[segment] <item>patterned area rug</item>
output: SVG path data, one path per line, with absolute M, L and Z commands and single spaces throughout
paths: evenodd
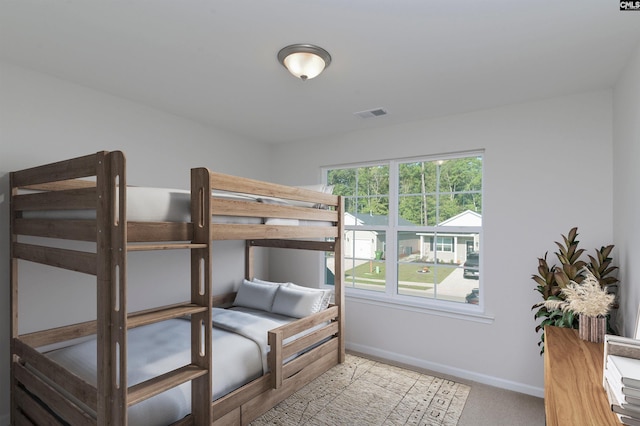
M 253 422 L 252 426 L 273 425 L 289 426 L 298 425 L 395 425 L 456 426 L 463 409 L 471 387 L 466 385 L 355 356 L 347 354 L 345 363 L 336 366 L 304 387 Z

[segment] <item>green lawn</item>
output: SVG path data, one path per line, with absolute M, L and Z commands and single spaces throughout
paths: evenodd
M 412 263 L 402 263 L 398 265 L 399 269 L 399 274 L 398 278 L 402 288 L 411 288 L 420 289 L 431 288 L 434 283 L 435 276 L 437 273 L 437 281 L 442 282 L 450 273 L 456 269 L 456 266 L 444 265 L 428 266 L 428 272 L 423 272 L 424 264 Z M 384 280 L 386 271 L 385 262 L 372 261 L 366 262 L 352 269 L 346 271 L 345 275 L 348 283 L 355 278 L 355 282 L 384 286 Z M 406 284 L 408 283 L 416 283 L 416 285 Z

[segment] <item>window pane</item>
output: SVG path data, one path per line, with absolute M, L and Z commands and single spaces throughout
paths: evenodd
M 343 283 L 345 287 L 355 288 L 356 277 L 355 276 L 353 270 L 355 266 L 355 259 L 351 258 L 345 256 L 344 263 L 345 275 L 343 279 Z
M 410 163 L 403 163 L 399 165 L 399 174 L 398 178 L 399 188 L 399 194 L 412 194 L 435 193 L 436 189 L 437 175 L 436 170 L 437 166 L 436 162 L 414 162 Z
M 398 210 L 399 217 L 398 222 L 398 226 L 435 226 L 437 222 L 436 213 L 436 199 L 435 195 L 408 195 L 399 197 Z
M 439 191 L 442 193 L 447 193 L 467 191 L 480 191 L 482 182 L 482 159 L 479 157 L 468 157 L 463 158 L 438 161 L 439 174 Z
M 345 208 L 345 212 L 350 214 L 351 216 L 351 224 L 349 221 L 345 222 L 345 225 L 356 225 L 355 220 L 352 219 L 355 218 L 357 211 L 357 199 L 355 198 L 345 197 L 344 200 Z M 347 218 L 349 217 L 348 215 Z
M 398 232 L 398 294 L 445 300 L 463 303 L 468 303 L 467 298 L 474 293 L 474 289 L 478 287 L 479 269 L 479 254 L 475 251 L 480 244 L 478 234 L 472 233 L 457 233 L 446 234 L 414 232 Z
M 345 222 L 348 226 L 377 225 L 388 226 L 389 202 L 389 165 L 345 169 L 329 170 L 328 175 L 328 185 L 334 185 L 333 194 L 345 196 L 345 211 L 352 216 Z
M 355 195 L 356 169 L 337 169 L 328 171 L 327 180 L 328 185 L 334 185 L 333 193 L 334 195 L 350 196 Z
M 361 220 L 368 222 L 367 224 L 375 225 L 377 224 L 386 226 L 388 224 L 389 202 L 389 196 L 377 196 L 375 197 L 362 197 L 358 199 L 357 213 Z M 373 218 L 383 218 L 381 219 L 371 219 Z
M 385 292 L 385 275 L 386 271 L 385 260 L 386 234 L 382 231 L 352 231 L 345 231 L 344 251 L 345 263 L 345 285 L 349 287 L 357 288 L 375 291 Z
M 388 226 L 389 222 L 388 213 L 388 197 L 380 197 L 378 201 L 384 201 L 384 209 L 375 214 L 373 210 L 366 210 L 365 207 L 372 207 L 369 205 L 359 205 L 352 199 L 345 199 L 345 212 L 347 213 L 345 217 L 345 226 Z M 361 202 L 364 200 L 360 199 L 358 200 Z
M 335 283 L 335 253 L 327 251 L 324 254 L 325 263 L 324 268 L 324 284 L 333 286 Z M 335 238 L 327 238 L 326 241 L 331 241 L 335 242 Z
M 436 237 L 436 251 L 439 252 L 453 252 L 453 238 L 451 237 L 443 237 L 440 236 Z
M 369 197 L 377 195 L 389 195 L 389 166 L 382 166 L 362 167 L 357 169 L 357 195 L 363 197 Z
M 453 194 L 445 196 L 440 196 L 439 214 L 440 226 L 481 226 L 482 222 L 481 211 L 481 194 L 477 193 L 464 193 L 462 194 Z
M 398 165 L 398 209 L 399 225 L 434 226 L 458 226 L 451 224 L 443 223 L 469 211 L 481 214 L 482 208 L 481 192 L 482 172 L 482 161 L 480 157 L 465 157 L 465 158 L 419 162 L 402 163 Z

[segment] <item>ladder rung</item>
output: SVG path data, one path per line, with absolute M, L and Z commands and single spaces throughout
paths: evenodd
M 127 244 L 127 251 L 141 251 L 164 250 L 187 249 L 194 249 L 205 248 L 209 245 L 202 243 L 157 243 L 153 244 Z
M 190 364 L 164 374 L 153 378 L 139 384 L 129 387 L 128 391 L 127 404 L 129 406 L 136 404 L 165 391 L 206 374 L 207 370 L 192 364 Z
M 143 313 L 135 313 L 130 315 L 127 319 L 127 328 L 133 328 L 141 326 L 166 320 L 206 311 L 208 307 L 192 304 L 184 304 L 186 305 L 181 305 L 162 308 L 157 310 L 147 311 Z

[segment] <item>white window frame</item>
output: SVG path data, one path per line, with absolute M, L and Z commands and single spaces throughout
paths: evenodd
M 386 259 L 385 292 L 369 291 L 345 286 L 345 296 L 370 304 L 385 306 L 391 305 L 404 310 L 427 312 L 433 314 L 464 319 L 484 323 L 491 323 L 494 319 L 484 313 L 483 268 L 484 256 L 480 256 L 478 287 L 480 288 L 478 305 L 472 304 L 448 301 L 439 299 L 418 297 L 399 294 L 397 290 L 398 285 L 397 280 L 398 250 L 397 237 L 399 232 L 433 232 L 433 227 L 410 227 L 398 225 L 398 195 L 399 167 L 401 163 L 424 161 L 427 162 L 477 156 L 483 158 L 482 165 L 483 184 L 481 190 L 484 212 L 484 150 L 477 150 L 437 155 L 391 159 L 372 162 L 354 163 L 325 166 L 321 168 L 323 180 L 326 184 L 329 170 L 365 167 L 389 166 L 389 223 L 384 226 L 369 226 L 345 227 L 345 231 L 350 230 L 365 230 L 384 231 L 386 235 Z M 446 233 L 454 232 L 475 233 L 480 234 L 480 251 L 484 252 L 482 248 L 484 241 L 483 227 L 454 227 L 446 226 Z

